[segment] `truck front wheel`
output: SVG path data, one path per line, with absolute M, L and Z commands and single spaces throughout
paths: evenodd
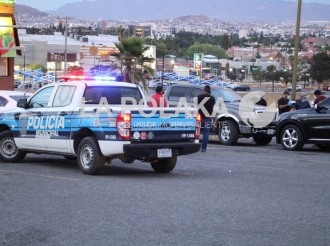
M 5 162 L 18 162 L 22 160 L 26 156 L 26 152 L 18 149 L 16 145 L 11 131 L 9 130 L 2 132 L 0 135 L 0 159 Z
M 160 173 L 168 173 L 170 172 L 175 168 L 177 160 L 177 159 L 176 155 L 175 157 L 160 159 L 157 161 L 159 162 L 151 163 L 151 165 L 155 172 Z
M 79 144 L 77 155 L 77 157 L 78 163 L 80 168 L 84 174 L 93 175 L 99 174 L 102 170 L 105 164 L 105 157 L 102 155 L 97 143 L 96 139 L 93 137 L 85 137 Z

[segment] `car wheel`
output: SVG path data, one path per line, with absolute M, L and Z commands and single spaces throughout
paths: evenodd
M 267 145 L 271 142 L 273 137 L 253 137 L 254 142 L 258 145 Z
M 323 151 L 330 151 L 330 145 L 328 144 L 316 144 L 317 147 Z
M 99 174 L 102 170 L 105 164 L 105 157 L 102 155 L 97 143 L 96 139 L 93 137 L 85 137 L 80 143 L 78 149 L 77 155 L 78 163 L 80 168 L 84 174 L 93 175 Z
M 280 141 L 282 146 L 285 150 L 289 150 L 294 151 L 301 150 L 304 145 L 304 140 L 301 131 L 298 126 L 294 125 L 287 125 L 282 131 L 280 137 Z
M 22 160 L 26 156 L 26 152 L 18 149 L 16 145 L 11 131 L 9 130 L 2 132 L 0 135 L 0 159 L 4 161 L 5 162 L 18 162 Z
M 65 159 L 70 160 L 77 160 L 77 157 L 75 156 L 63 156 Z
M 235 122 L 231 120 L 224 120 L 220 125 L 219 131 L 218 132 L 218 136 L 221 143 L 221 144 L 228 145 L 234 145 L 237 143 L 239 136 L 239 131 L 237 126 Z
M 152 163 L 151 162 L 151 166 L 155 172 L 160 173 L 168 173 L 172 171 L 175 168 L 177 160 L 177 156 L 174 157 L 161 159 L 158 160 L 158 162 Z
M 296 90 L 299 92 L 301 92 L 301 89 Z

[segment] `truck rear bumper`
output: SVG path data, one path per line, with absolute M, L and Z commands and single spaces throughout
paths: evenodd
M 172 156 L 175 156 L 191 154 L 195 153 L 199 151 L 201 147 L 201 143 L 188 142 L 184 142 L 182 143 L 148 143 L 130 144 L 124 145 L 124 153 L 130 155 L 137 157 L 144 157 L 157 158 L 157 150 L 160 149 L 171 149 L 172 151 Z

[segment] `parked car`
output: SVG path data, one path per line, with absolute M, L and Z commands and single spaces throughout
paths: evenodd
M 238 84 L 234 82 L 230 82 L 225 86 L 226 88 L 235 89 L 238 85 Z
M 329 129 L 330 115 L 330 98 L 327 98 L 318 104 L 317 104 L 312 108 L 290 112 L 282 114 L 278 117 L 278 122 L 276 128 L 276 142 L 282 145 L 283 149 L 288 150 L 294 151 L 299 150 L 303 148 L 304 144 L 315 144 L 322 150 L 330 150 L 330 133 Z
M 250 86 L 245 84 L 241 84 L 243 85 L 239 85 L 232 90 L 236 91 L 249 91 L 250 90 Z
M 16 107 L 17 103 L 18 100 L 20 99 L 29 98 L 29 97 L 34 94 L 22 92 L 18 91 L 0 90 L 0 113 L 2 112 Z
M 276 111 L 269 110 L 265 107 L 261 106 L 256 106 L 253 108 L 248 108 L 249 112 L 243 112 L 245 108 L 241 106 L 242 97 L 233 90 L 215 85 L 211 85 L 211 93 L 215 98 L 217 102 L 219 98 L 222 98 L 225 105 L 221 105 L 221 109 L 226 109 L 227 112 L 224 111 L 215 113 L 214 122 L 211 129 L 211 134 L 217 134 L 221 144 L 226 145 L 235 145 L 239 138 L 248 138 L 252 137 L 254 141 L 257 145 L 266 145 L 270 143 L 275 135 L 276 117 Z M 203 93 L 203 89 L 204 85 L 178 84 L 169 86 L 164 95 L 170 107 L 176 107 L 181 98 L 184 98 L 190 107 L 194 105 L 194 98 Z M 253 124 L 258 121 L 261 122 L 268 117 L 271 119 L 271 123 L 267 122 L 264 126 L 259 126 L 262 124 Z
M 317 91 L 318 89 L 319 88 L 315 88 L 310 91 L 313 93 L 314 93 L 316 89 Z M 325 95 L 326 93 L 326 91 L 322 90 L 321 91 L 322 95 Z
M 297 92 L 301 92 L 302 91 L 302 87 L 300 85 L 296 85 L 296 90 Z M 288 87 L 285 89 L 288 90 L 290 93 L 292 90 L 292 86 Z
M 322 88 L 322 90 L 326 91 L 330 91 L 330 86 L 328 85 L 324 85 Z

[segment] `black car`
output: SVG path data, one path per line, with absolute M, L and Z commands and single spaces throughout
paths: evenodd
M 330 150 L 330 98 L 327 98 L 318 104 L 314 105 L 314 108 L 293 111 L 282 114 L 278 117 L 278 122 L 276 128 L 276 142 L 281 145 L 286 150 L 299 150 L 303 148 L 304 144 L 316 144 L 320 149 L 325 150 Z
M 275 131 L 276 121 L 274 111 L 268 111 L 264 106 L 256 106 L 253 110 L 253 103 L 252 108 L 248 108 L 249 112 L 244 112 L 244 106 L 240 107 L 242 99 L 240 95 L 232 90 L 211 84 L 211 94 L 215 97 L 216 101 L 220 98 L 222 98 L 225 105 L 221 105 L 221 109 L 226 109 L 227 112 L 222 112 L 215 115 L 213 126 L 210 132 L 218 135 L 221 144 L 228 145 L 235 145 L 239 138 L 248 138 L 253 137 L 254 141 L 257 145 L 266 145 L 270 143 L 275 135 Z M 169 86 L 164 95 L 170 107 L 176 107 L 181 97 L 185 99 L 189 106 L 193 106 L 194 98 L 203 93 L 203 89 L 204 85 L 180 84 L 174 84 Z M 258 122 L 256 120 L 261 119 L 260 123 L 263 119 L 267 118 L 267 115 L 270 115 L 271 123 L 266 122 L 265 126 L 258 126 Z
M 243 84 L 241 85 L 236 86 L 233 90 L 238 91 L 249 91 L 250 90 L 250 86 L 248 85 Z

